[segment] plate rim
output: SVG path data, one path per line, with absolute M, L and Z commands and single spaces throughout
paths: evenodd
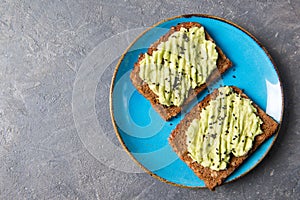
M 189 186 L 173 182 L 161 177 L 153 172 L 149 170 L 134 157 L 124 142 L 118 130 L 116 122 L 114 117 L 113 106 L 113 91 L 115 84 L 115 80 L 121 63 L 131 47 L 146 33 L 150 30 L 165 22 L 176 19 L 183 18 L 189 18 L 193 17 L 208 18 L 218 20 L 226 23 L 235 27 L 243 32 L 253 39 L 259 46 L 263 50 L 270 60 L 276 73 L 278 78 L 281 91 L 282 107 L 280 119 L 278 123 L 279 124 L 276 133 L 272 136 L 275 136 L 271 144 L 266 151 L 252 167 L 247 170 L 237 177 L 227 182 L 223 182 L 222 185 L 233 182 L 241 178 L 247 174 L 251 171 L 258 165 L 259 165 L 269 152 L 273 146 L 278 137 L 282 122 L 284 114 L 285 106 L 284 108 L 285 103 L 283 86 L 282 81 L 279 75 L 279 71 L 275 62 L 265 47 L 261 43 L 257 38 L 248 31 L 235 23 L 227 19 L 217 16 L 206 14 L 192 13 L 194 14 L 187 14 L 179 15 L 164 19 L 158 22 L 147 28 L 135 38 L 125 50 L 120 57 L 116 66 L 111 80 L 110 89 L 109 99 L 110 113 L 113 127 L 117 137 L 120 143 L 126 152 L 135 163 L 147 173 L 151 176 L 161 181 L 162 182 L 167 183 L 171 185 L 183 188 L 208 188 L 205 186 Z

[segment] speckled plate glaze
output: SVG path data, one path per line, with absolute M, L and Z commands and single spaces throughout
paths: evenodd
M 184 116 L 186 112 L 182 112 L 176 119 L 166 122 L 155 112 L 148 101 L 136 91 L 131 82 L 129 76 L 134 64 L 137 60 L 139 54 L 146 52 L 148 47 L 168 31 L 171 27 L 183 22 L 197 22 L 203 25 L 208 33 L 213 37 L 217 44 L 235 65 L 223 75 L 221 79 L 207 90 L 198 95 L 198 99 L 191 103 L 187 109 L 186 113 L 198 102 L 202 100 L 212 89 L 217 88 L 221 85 L 233 85 L 243 89 L 245 93 L 269 115 L 281 124 L 283 112 L 283 92 L 281 82 L 275 65 L 271 57 L 263 46 L 259 43 L 257 39 L 244 29 L 229 21 L 218 17 L 194 14 L 190 15 L 178 16 L 158 23 L 141 34 L 128 48 L 122 56 L 117 66 L 112 80 L 110 105 L 113 124 L 117 135 L 122 145 L 129 154 L 146 172 L 162 181 L 175 185 L 185 187 L 205 187 L 204 182 L 198 178 L 186 164 L 178 158 L 169 145 L 167 140 L 170 133 Z M 229 182 L 235 180 L 244 175 L 252 169 L 264 158 L 276 139 L 278 132 L 266 141 L 232 174 L 227 178 L 225 182 Z

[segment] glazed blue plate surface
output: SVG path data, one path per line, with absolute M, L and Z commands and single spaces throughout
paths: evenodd
M 283 95 L 281 83 L 278 74 L 277 70 L 270 56 L 267 52 L 252 35 L 240 27 L 226 20 L 212 16 L 202 15 L 190 15 L 177 17 L 159 23 L 146 31 L 138 38 L 134 41 L 121 58 L 117 67 L 113 78 L 111 100 L 113 122 L 118 136 L 122 144 L 131 156 L 137 161 L 140 166 L 155 177 L 163 181 L 180 186 L 191 187 L 205 187 L 204 182 L 198 178 L 188 166 L 177 157 L 168 143 L 168 136 L 188 111 L 214 89 L 220 87 L 220 85 L 232 85 L 240 88 L 259 106 L 269 115 L 279 123 L 281 123 L 283 110 Z M 129 77 L 134 65 L 138 58 L 138 54 L 145 53 L 151 44 L 156 41 L 172 27 L 182 22 L 197 22 L 203 25 L 207 31 L 226 55 L 233 63 L 233 67 L 224 73 L 218 82 L 212 85 L 204 91 L 177 117 L 167 122 L 162 119 L 151 106 L 149 101 L 139 94 L 132 84 Z M 245 174 L 255 167 L 265 156 L 274 142 L 278 132 L 266 141 L 233 173 L 227 178 L 225 182 L 234 180 Z

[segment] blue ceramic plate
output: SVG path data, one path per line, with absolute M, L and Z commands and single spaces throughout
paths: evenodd
M 198 99 L 191 103 L 187 110 L 200 101 L 213 89 L 223 85 L 233 85 L 243 89 L 246 94 L 269 115 L 275 119 L 278 123 L 281 123 L 283 111 L 283 95 L 281 83 L 278 74 L 277 70 L 270 56 L 258 41 L 249 33 L 240 27 L 227 20 L 216 17 L 204 15 L 185 15 L 165 20 L 155 25 L 146 31 L 136 39 L 122 56 L 116 68 L 112 82 L 111 95 L 111 112 L 114 126 L 118 137 L 121 143 L 135 161 L 144 169 L 153 176 L 165 182 L 186 187 L 205 187 L 204 182 L 198 178 L 186 164 L 178 158 L 169 145 L 167 140 L 169 135 L 186 113 L 181 113 L 178 117 L 168 122 L 164 121 L 153 109 L 148 101 L 135 89 L 130 80 L 129 75 L 140 53 L 146 52 L 148 47 L 168 31 L 171 27 L 183 22 L 197 22 L 203 25 L 208 32 L 227 56 L 233 62 L 234 66 L 223 75 L 221 79 L 207 90 L 198 95 Z M 227 178 L 225 182 L 229 182 L 238 178 L 247 173 L 259 163 L 265 156 L 274 142 L 278 133 L 266 141 L 232 174 Z

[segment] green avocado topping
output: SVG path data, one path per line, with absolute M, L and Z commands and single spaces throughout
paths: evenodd
M 245 156 L 252 147 L 255 136 L 262 134 L 261 125 L 263 122 L 257 114 L 257 109 L 252 105 L 252 101 L 234 92 L 229 86 L 218 88 L 219 95 L 215 99 L 210 101 L 208 106 L 201 110 L 200 119 L 194 119 L 186 132 L 187 138 L 187 147 L 190 157 L 195 161 L 205 167 L 209 167 L 213 170 L 223 170 L 227 168 L 227 164 L 230 160 L 231 153 L 236 157 Z
M 180 30 L 173 33 L 169 36 L 167 41 L 160 43 L 155 51 L 150 55 L 147 53 L 144 54 L 144 58 L 140 61 L 140 69 L 139 74 L 140 78 L 148 84 L 150 88 L 158 97 L 159 103 L 168 106 L 174 105 L 180 107 L 188 96 L 190 90 L 205 83 L 210 74 L 217 68 L 217 62 L 218 54 L 216 50 L 216 45 L 212 42 L 205 39 L 204 27 L 194 27 L 187 29 L 182 27 Z

